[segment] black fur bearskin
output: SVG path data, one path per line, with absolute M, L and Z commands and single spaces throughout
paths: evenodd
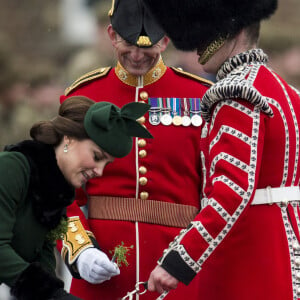
M 220 38 L 225 38 L 236 35 L 243 28 L 267 18 L 277 9 L 277 0 L 142 0 L 147 5 L 172 41 L 176 48 L 183 50 L 193 50 L 197 48 L 204 49 L 212 42 Z

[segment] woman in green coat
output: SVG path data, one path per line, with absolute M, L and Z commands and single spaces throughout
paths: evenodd
M 57 117 L 50 121 L 39 122 L 31 128 L 30 133 L 32 140 L 23 141 L 15 145 L 7 146 L 4 151 L 0 153 L 0 284 L 4 283 L 11 287 L 11 293 L 17 300 L 35 300 L 58 299 L 69 300 L 78 298 L 65 292 L 63 288 L 64 283 L 55 276 L 55 268 L 54 245 L 66 230 L 65 208 L 73 202 L 75 189 L 83 185 L 91 178 L 102 175 L 103 168 L 117 157 L 122 157 L 128 154 L 132 147 L 132 136 L 151 137 L 147 130 L 135 121 L 148 110 L 149 105 L 138 103 L 132 103 L 125 106 L 121 109 L 111 103 L 105 102 L 96 103 L 86 97 L 72 97 L 61 104 Z M 108 261 L 106 265 L 106 271 L 112 276 L 120 274 L 118 268 L 112 263 Z

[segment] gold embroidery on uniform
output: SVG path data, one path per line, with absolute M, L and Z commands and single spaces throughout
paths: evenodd
M 126 81 L 126 80 L 128 77 L 126 72 L 122 69 L 121 68 L 118 72 L 118 76 L 122 81 Z
M 70 217 L 68 220 L 68 230 L 64 238 L 63 243 L 62 256 L 63 256 L 65 260 L 66 255 L 68 259 L 68 263 L 71 264 L 75 261 L 80 253 L 84 250 L 91 247 L 94 247 L 90 237 L 92 234 L 86 231 L 83 226 L 79 218 L 80 217 Z
M 144 81 L 143 79 L 144 86 L 151 84 L 160 79 L 165 73 L 167 69 L 161 57 L 160 58 L 157 64 L 147 73 L 143 76 Z M 138 77 L 133 75 L 132 75 L 125 70 L 122 65 L 118 62 L 118 63 L 115 69 L 115 72 L 118 78 L 123 82 L 128 85 L 133 86 L 138 86 Z
M 158 68 L 154 70 L 152 76 L 154 79 L 159 78 L 161 74 L 162 70 L 159 68 Z

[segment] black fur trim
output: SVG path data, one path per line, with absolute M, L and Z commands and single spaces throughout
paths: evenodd
M 63 289 L 59 289 L 53 296 L 54 297 L 50 300 L 81 300 L 81 299 L 68 293 L 64 290 Z
M 33 201 L 33 210 L 39 222 L 49 229 L 54 229 L 60 222 L 62 216 L 65 215 L 65 208 L 72 203 L 75 195 L 75 189 L 66 181 L 57 164 L 55 153 L 53 146 L 39 142 L 30 140 L 26 140 L 18 144 L 6 146 L 4 150 L 7 151 L 15 151 L 23 153 L 27 158 L 29 162 L 31 170 L 30 179 L 30 183 L 28 191 L 28 195 Z
M 11 289 L 11 294 L 19 300 L 39 300 L 50 299 L 54 295 L 57 290 L 62 289 L 64 285 L 63 281 L 60 280 L 50 273 L 43 269 L 39 263 L 31 263 L 29 267 L 22 272 L 14 285 Z
M 277 0 L 197 0 L 191 0 L 187 1 L 181 0 L 143 0 L 171 39 L 176 47 L 182 50 L 193 50 L 197 48 L 201 50 L 206 49 L 209 44 L 221 37 L 233 36 L 238 33 L 241 29 L 267 18 L 277 9 Z

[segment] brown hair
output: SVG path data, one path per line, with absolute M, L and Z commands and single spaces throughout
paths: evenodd
M 89 137 L 86 132 L 84 128 L 84 119 L 85 115 L 88 110 L 95 102 L 90 99 L 86 97 L 80 96 L 73 96 L 64 101 L 60 106 L 57 117 L 49 121 L 41 121 L 36 123 L 31 127 L 30 132 L 30 136 L 35 140 L 48 144 L 55 146 L 59 144 L 62 140 L 64 135 L 66 136 L 80 140 L 88 139 Z

